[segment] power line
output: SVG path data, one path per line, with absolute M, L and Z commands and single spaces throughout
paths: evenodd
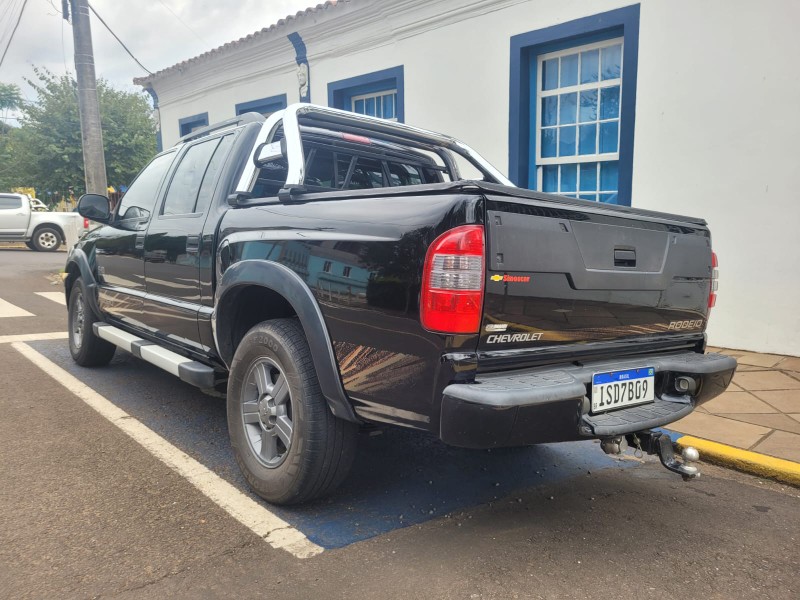
M 179 15 L 174 12 L 166 3 L 161 0 L 157 1 L 167 10 L 188 30 L 196 37 L 202 42 L 207 45 L 209 44 L 193 29 L 181 19 Z
M 92 5 L 87 3 L 87 4 L 92 12 L 122 47 L 133 60 L 145 71 L 149 74 L 153 76 L 153 72 L 146 68 L 133 54 L 102 18 L 97 12 Z
M 19 10 L 22 5 L 22 0 L 5 0 L 4 10 L 0 16 L 0 42 L 4 45 L 9 38 L 9 34 L 13 27 Z
M 23 4 L 18 17 L 5 48 L 3 52 L 2 57 L 0 57 L 0 67 L 2 65 L 12 41 L 17 30 L 24 12 L 27 4 L 27 0 L 24 0 Z

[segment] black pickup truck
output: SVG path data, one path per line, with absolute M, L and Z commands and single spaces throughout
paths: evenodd
M 448 444 L 476 449 L 599 438 L 606 453 L 620 453 L 629 443 L 660 457 L 665 466 L 687 478 L 697 475 L 695 451 L 675 458 L 669 438 L 653 428 L 669 424 L 725 390 L 737 366 L 731 357 L 705 353 L 705 328 L 716 290 L 716 259 L 704 220 L 597 203 L 519 189 L 469 147 L 451 137 L 401 124 L 318 106 L 296 104 L 268 118 L 251 113 L 192 133 L 146 165 L 113 212 L 104 196 L 84 195 L 78 204 L 81 215 L 102 223 L 69 252 L 66 271 L 70 350 L 76 362 L 87 367 L 107 364 L 118 346 L 194 385 L 227 393 L 228 428 L 236 458 L 253 490 L 272 503 L 304 502 L 332 490 L 345 478 L 353 458 L 359 426 L 389 424 L 429 431 Z

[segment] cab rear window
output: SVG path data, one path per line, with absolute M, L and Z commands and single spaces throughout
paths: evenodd
M 311 148 L 306 151 L 306 162 L 305 181 L 306 185 L 333 189 L 363 189 L 417 185 L 424 183 L 438 183 L 441 179 L 437 171 L 431 168 L 427 169 L 422 165 L 405 162 L 390 158 L 355 155 L 347 152 L 325 148 Z
M 354 190 L 417 185 L 427 183 L 438 183 L 443 180 L 441 170 L 434 165 L 407 161 L 392 155 L 371 156 L 367 154 L 329 146 L 318 146 L 307 142 L 303 147 L 306 160 L 304 182 L 309 190 Z M 254 197 L 269 197 L 277 195 L 286 179 L 287 173 L 287 165 L 285 159 L 279 159 L 262 166 L 259 172 L 259 176 L 253 191 Z

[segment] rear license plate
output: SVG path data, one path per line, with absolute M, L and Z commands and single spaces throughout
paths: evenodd
M 600 373 L 593 374 L 591 404 L 593 413 L 601 412 L 654 401 L 655 396 L 654 391 L 654 368 L 650 367 Z

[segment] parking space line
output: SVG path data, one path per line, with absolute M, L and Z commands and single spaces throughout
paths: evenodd
M 44 332 L 46 333 L 19 334 L 0 336 L 0 344 L 4 343 L 25 342 L 30 342 L 63 339 L 68 339 L 68 332 Z
M 0 318 L 15 317 L 23 317 L 34 316 L 33 314 L 6 301 L 0 298 Z
M 65 294 L 62 292 L 35 292 L 35 294 L 65 306 L 66 302 Z
M 11 346 L 64 387 L 142 446 L 158 459 L 187 480 L 197 489 L 238 521 L 275 548 L 285 550 L 298 558 L 308 558 L 321 553 L 324 549 L 308 540 L 305 535 L 271 512 L 264 506 L 243 493 L 190 456 L 161 437 L 142 423 L 25 343 L 15 341 Z

